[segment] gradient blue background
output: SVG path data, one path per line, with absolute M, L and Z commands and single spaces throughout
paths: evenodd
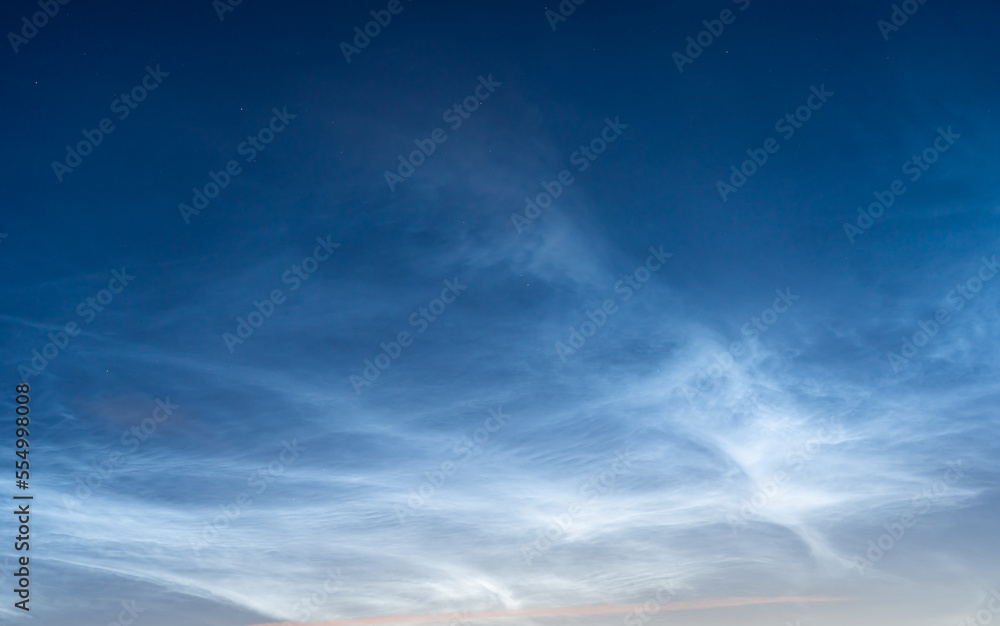
M 348 64 L 339 48 L 384 2 L 244 2 L 220 21 L 210 2 L 73 2 L 18 51 L 0 50 L 4 160 L 0 251 L 3 411 L 11 416 L 18 372 L 58 329 L 75 320 L 83 330 L 32 384 L 32 612 L 25 617 L 5 590 L 0 617 L 22 624 L 108 624 L 129 600 L 144 608 L 135 625 L 243 625 L 302 618 L 292 607 L 338 569 L 344 586 L 309 613 L 312 620 L 418 613 L 645 602 L 668 580 L 680 599 L 816 595 L 845 599 L 657 615 L 653 624 L 944 624 L 974 616 L 1000 582 L 996 524 L 1000 281 L 991 281 L 897 373 L 887 358 L 1000 248 L 998 237 L 997 5 L 929 0 L 886 42 L 875 24 L 893 11 L 889 2 L 712 2 L 586 2 L 553 32 L 541 3 L 403 2 L 404 10 Z M 157 63 L 169 76 L 61 183 L 50 166 Z M 962 137 L 864 234 L 851 243 L 842 228 L 948 126 Z M 188 225 L 177 207 L 232 158 L 244 171 Z M 715 184 L 771 136 L 782 148 L 724 203 Z M 521 235 L 510 218 L 565 168 L 575 182 Z M 681 74 L 670 56 L 728 7 L 737 19 Z M 440 126 L 449 138 L 392 193 L 383 174 Z M 415 339 L 372 385 L 357 393 L 349 380 L 404 330 Z M 288 299 L 232 353 L 222 339 L 275 288 Z M 569 156 L 600 133 L 609 116 L 629 126 L 586 172 L 576 172 Z M 821 85 L 835 95 L 787 142 L 773 126 Z M 488 74 L 503 84 L 455 131 L 441 117 Z M 273 106 L 298 116 L 249 164 L 236 147 L 269 122 Z M 609 297 L 619 310 L 564 363 L 556 350 Z M 137 278 L 88 324 L 76 309 L 124 268 Z M 915 525 L 863 573 L 853 566 L 901 515 L 918 509 Z M 673 255 L 628 302 L 614 285 L 646 261 L 651 245 Z M 468 288 L 420 335 L 410 319 L 456 277 Z M 341 245 L 295 292 L 281 277 L 314 251 L 319 236 Z M 750 346 L 742 329 L 789 288 L 800 299 Z M 682 392 L 738 339 L 747 350 L 690 400 Z M 254 499 L 208 546 L 191 546 L 243 491 Z M 530 563 L 523 550 L 581 501 L 583 511 Z M 167 399 L 181 407 L 136 446 L 126 435 Z M 457 451 L 498 406 L 509 419 L 473 453 Z M 2 32 L 14 30 L 38 5 L 18 0 L 0 9 Z M 457 468 L 419 507 L 407 501 L 447 461 Z M 124 458 L 84 499 L 79 485 L 116 451 Z M 739 510 L 783 471 L 783 488 L 743 518 Z M 950 463 L 961 463 L 962 477 L 930 500 L 913 500 L 942 480 Z M 13 427 L 5 430 L 0 458 L 13 462 Z M 628 471 L 607 473 L 623 450 L 632 458 Z M 283 444 L 294 440 L 302 453 L 282 463 Z M 252 477 L 275 462 L 259 495 Z M 1 540 L 0 559 L 15 557 L 11 539 Z M 0 521 L 4 538 L 16 531 L 9 514 Z M 518 623 L 593 623 L 553 618 Z M 826 422 L 840 427 L 810 443 Z

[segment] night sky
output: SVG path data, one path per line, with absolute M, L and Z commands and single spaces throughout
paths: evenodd
M 625 2 L 358 2 L 8 0 L 0 10 L 3 141 L 0 312 L 0 460 L 3 497 L 31 493 L 30 551 L 16 551 L 17 516 L 0 518 L 0 619 L 42 626 L 248 626 L 275 622 L 566 625 L 952 625 L 1000 620 L 1000 444 L 1000 230 L 997 3 L 982 0 Z M 30 385 L 30 489 L 15 487 L 15 388 Z M 30 612 L 16 608 L 17 558 L 30 555 Z

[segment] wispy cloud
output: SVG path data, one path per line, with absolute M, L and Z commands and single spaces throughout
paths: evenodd
M 606 604 L 599 605 L 474 612 L 460 614 L 461 621 L 484 620 L 501 620 L 523 618 L 569 617 L 620 614 L 644 610 L 644 604 Z M 805 596 L 801 597 L 729 598 L 704 599 L 672 602 L 658 607 L 662 611 L 681 611 L 782 603 L 806 603 L 843 601 L 847 598 L 819 596 Z M 456 613 L 449 614 L 416 614 L 328 621 L 320 621 L 297 623 L 301 626 L 363 626 L 373 624 L 429 624 L 455 622 Z M 256 626 L 288 626 L 289 622 L 261 624 Z

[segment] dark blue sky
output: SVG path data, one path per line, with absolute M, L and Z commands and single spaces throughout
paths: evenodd
M 8 591 L 0 615 L 16 624 L 109 623 L 135 601 L 137 626 L 224 625 L 643 603 L 663 588 L 690 624 L 941 624 L 984 611 L 1000 579 L 994 522 L 997 511 L 998 230 L 997 5 L 985 1 L 900 3 L 913 12 L 894 30 L 892 2 L 537 3 L 243 2 L 220 16 L 213 2 L 70 2 L 18 39 L 40 4 L 18 0 L 0 9 L 8 49 L 0 54 L 5 152 L 0 247 L 5 412 L 13 414 L 15 384 L 28 381 L 32 398 L 32 612 L 17 611 Z M 509 613 L 523 624 L 626 623 L 637 616 L 610 609 L 574 618 Z M 374 18 L 365 48 L 343 52 Z M 11 430 L 0 454 L 15 458 Z M 0 559 L 18 556 L 7 539 Z

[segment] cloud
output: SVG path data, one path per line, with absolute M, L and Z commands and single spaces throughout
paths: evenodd
M 487 611 L 461 614 L 461 621 L 482 620 L 498 620 L 522 618 L 572 617 L 641 612 L 648 609 L 642 604 L 605 604 L 598 605 Z M 764 597 L 760 598 L 746 597 L 720 598 L 671 602 L 657 607 L 662 611 L 682 611 L 781 603 L 841 602 L 847 598 L 820 596 L 801 596 L 799 597 Z M 340 620 L 297 623 L 296 626 L 361 626 L 379 624 L 425 624 L 455 622 L 456 614 L 451 614 L 416 614 Z M 290 626 L 289 622 L 259 624 L 258 626 Z

